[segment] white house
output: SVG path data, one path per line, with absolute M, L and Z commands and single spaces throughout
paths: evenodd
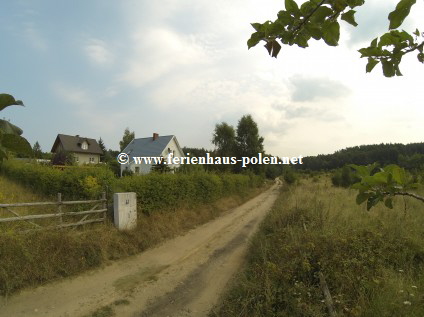
M 153 159 L 161 157 L 167 161 L 170 156 L 175 157 L 185 157 L 184 153 L 179 144 L 175 135 L 159 136 L 159 133 L 153 133 L 153 137 L 139 138 L 134 139 L 126 146 L 122 152 L 127 154 L 129 159 L 128 164 L 121 164 L 121 176 L 124 170 L 130 170 L 136 174 L 146 174 L 150 172 L 153 166 L 158 163 Z M 181 165 L 179 164 L 168 164 L 172 172 Z

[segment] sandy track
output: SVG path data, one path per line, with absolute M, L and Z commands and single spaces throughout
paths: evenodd
M 256 231 L 257 226 L 271 207 L 278 194 L 278 185 L 274 185 L 269 190 L 218 218 L 191 231 L 184 235 L 168 241 L 161 245 L 135 256 L 114 263 L 104 268 L 92 271 L 71 279 L 66 279 L 33 289 L 26 290 L 6 300 L 0 298 L 0 316 L 12 316 L 16 317 L 31 316 L 73 317 L 86 315 L 103 306 L 111 305 L 117 316 L 127 317 L 162 316 L 205 316 L 217 302 L 228 281 L 241 265 L 246 251 L 248 238 Z M 120 301 L 120 305 L 112 304 L 116 301 Z

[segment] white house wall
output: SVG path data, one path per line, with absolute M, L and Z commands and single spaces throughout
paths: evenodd
M 150 173 L 151 169 L 154 166 L 151 164 L 135 164 L 133 160 L 133 158 L 130 153 L 130 162 L 127 164 L 121 165 L 121 173 L 125 170 L 130 170 L 135 174 L 146 174 Z M 168 147 L 171 151 L 174 151 L 174 157 L 185 157 L 185 155 L 176 140 L 175 136 L 174 136 L 165 147 L 162 153 L 161 152 L 162 157 L 166 160 L 168 157 L 168 153 L 169 155 Z M 180 164 L 172 164 L 168 166 L 172 169 L 180 167 Z M 136 173 L 136 167 L 139 167 L 139 173 Z

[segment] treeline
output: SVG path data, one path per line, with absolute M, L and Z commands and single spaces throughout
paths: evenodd
M 183 147 L 184 153 L 189 153 L 193 157 L 206 157 L 207 152 L 213 157 L 235 157 L 239 159 L 243 157 L 257 157 L 260 153 L 264 158 L 273 156 L 265 153 L 263 142 L 264 138 L 260 136 L 257 124 L 253 119 L 251 115 L 243 115 L 235 127 L 225 122 L 217 123 L 212 134 L 212 142 L 215 147 L 212 151 L 202 148 L 197 148 Z M 226 164 L 204 165 L 200 167 L 202 170 L 235 173 L 244 173 L 248 171 L 258 175 L 262 175 L 269 179 L 273 179 L 278 176 L 284 174 L 284 170 L 283 165 L 273 164 L 248 164 L 244 168 L 240 161 L 235 164 Z M 199 168 L 199 166 L 195 167 L 183 166 L 181 170 L 188 169 Z
M 364 145 L 351 147 L 337 151 L 333 154 L 321 155 L 305 157 L 303 160 L 304 164 L 295 166 L 300 169 L 306 169 L 315 171 L 320 170 L 330 170 L 340 168 L 347 164 L 368 165 L 377 162 L 382 166 L 390 164 L 396 164 L 407 169 L 418 169 L 424 166 L 424 142 L 419 143 L 401 144 L 386 144 Z

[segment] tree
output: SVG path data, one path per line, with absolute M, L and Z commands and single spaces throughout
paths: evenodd
M 285 0 L 285 10 L 280 10 L 274 22 L 256 23 L 251 24 L 255 31 L 247 43 L 249 49 L 261 41 L 265 41 L 265 48 L 272 57 L 277 57 L 281 49 L 280 43 L 291 46 L 295 44 L 300 47 L 304 48 L 308 47 L 308 41 L 312 38 L 316 40 L 323 40 L 328 46 L 338 46 L 340 34 L 340 25 L 338 21 L 342 20 L 355 27 L 358 25 L 355 20 L 355 8 L 363 5 L 366 0 L 312 0 L 306 1 L 300 6 L 293 0 Z M 416 0 L 400 0 L 394 10 L 388 15 L 389 23 L 389 32 L 375 38 L 368 47 L 359 49 L 360 56 L 367 58 L 366 72 L 371 72 L 376 65 L 381 63 L 384 76 L 389 77 L 402 75 L 399 68 L 403 56 L 408 53 L 417 52 L 418 61 L 424 64 L 424 55 L 423 51 L 424 41 L 424 34 L 417 29 L 411 34 L 403 30 L 398 29 L 409 14 L 412 6 L 416 3 Z
M 41 159 L 43 155 L 41 147 L 38 141 L 36 141 L 36 143 L 34 145 L 32 149 L 34 157 L 38 159 Z
M 52 165 L 74 165 L 75 163 L 75 158 L 73 154 L 66 151 L 61 150 L 54 154 L 51 161 Z
M 256 156 L 260 153 L 264 152 L 263 144 L 264 138 L 259 136 L 258 128 L 256 123 L 253 119 L 251 115 L 244 115 L 238 122 L 236 139 L 236 143 L 237 153 L 239 157 L 252 157 Z M 261 165 L 250 165 L 249 168 L 253 168 L 257 173 L 260 169 Z M 240 169 L 240 167 L 237 168 Z
M 3 119 L 0 119 L 0 161 L 8 157 L 8 152 L 13 152 L 19 154 L 31 155 L 32 150 L 31 146 L 27 140 L 21 136 L 23 132 L 20 128 Z M 0 111 L 4 109 L 9 106 L 15 105 L 24 106 L 23 102 L 15 99 L 12 95 L 2 93 L 4 94 L 0 94 Z
M 130 132 L 129 128 L 127 127 L 124 132 L 124 133 L 122 140 L 119 142 L 121 153 L 129 143 L 135 138 L 135 134 L 134 132 Z
M 253 119 L 251 115 L 245 115 L 238 121 L 236 141 L 237 149 L 239 156 L 244 156 L 249 157 L 256 156 L 264 151 L 263 144 L 264 138 L 259 136 L 259 131 L 256 123 Z
M 230 157 L 236 155 L 236 146 L 235 131 L 233 127 L 224 122 L 220 123 L 221 124 L 216 124 L 215 129 L 213 135 L 212 142 L 216 147 L 216 155 L 223 157 Z
M 100 159 L 103 163 L 105 160 L 105 156 L 107 152 L 106 148 L 103 141 L 101 137 L 100 137 L 98 141 L 99 146 L 103 153 L 104 154 L 100 155 Z

